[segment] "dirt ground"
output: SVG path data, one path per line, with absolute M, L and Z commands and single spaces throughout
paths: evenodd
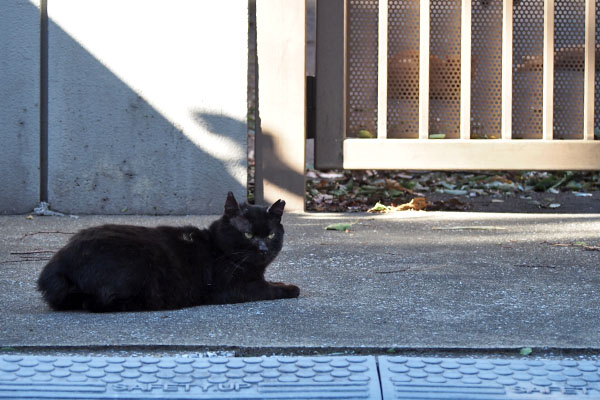
M 430 172 L 382 171 L 326 171 L 308 170 L 307 175 L 307 207 L 308 211 L 343 212 L 355 212 L 366 211 L 374 208 L 380 211 L 398 210 L 417 198 L 419 205 L 417 209 L 422 209 L 426 203 L 426 211 L 452 211 L 573 214 L 582 213 L 600 213 L 600 174 L 596 172 L 488 172 Z

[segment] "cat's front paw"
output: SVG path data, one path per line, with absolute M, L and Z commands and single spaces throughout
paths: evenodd
M 300 289 L 296 286 L 291 284 L 287 284 L 280 282 L 270 282 L 270 284 L 278 288 L 282 293 L 282 298 L 294 298 L 298 297 L 300 293 Z
M 299 296 L 300 292 L 300 288 L 294 285 L 285 285 L 286 292 L 288 293 L 290 299 L 291 298 L 296 298 Z

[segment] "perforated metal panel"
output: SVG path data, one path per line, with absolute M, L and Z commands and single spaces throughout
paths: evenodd
M 543 70 L 543 50 L 544 0 L 522 0 L 515 3 L 513 18 L 513 59 L 512 138 L 542 139 Z
M 472 0 L 472 60 L 471 105 L 471 138 L 484 139 L 495 139 L 501 137 L 502 67 L 502 0 L 491 0 L 483 2 L 479 0 Z
M 347 87 L 347 129 L 346 136 L 355 138 L 361 129 L 367 129 L 374 135 L 376 134 L 377 120 L 378 46 L 378 0 L 349 0 L 347 4 L 348 31 L 347 36 L 347 74 L 348 78 Z
M 583 105 L 584 83 L 584 57 L 585 35 L 585 0 L 555 0 L 554 79 L 554 139 L 583 139 Z
M 464 25 L 471 28 L 470 122 L 469 126 L 472 139 L 498 139 L 502 137 L 503 78 L 512 82 L 512 111 L 511 130 L 513 139 L 539 139 L 543 138 L 544 114 L 543 105 L 545 94 L 552 97 L 553 109 L 544 115 L 553 117 L 553 139 L 583 139 L 586 0 L 554 0 L 554 33 L 553 37 L 554 69 L 552 93 L 544 91 L 544 48 L 545 0 L 513 0 L 512 26 L 512 76 L 503 76 L 502 58 L 504 46 L 503 42 L 504 0 L 471 0 L 471 20 Z M 387 105 L 378 109 L 378 36 L 379 0 L 347 0 L 348 31 L 347 36 L 347 137 L 356 137 L 359 130 L 366 129 L 376 135 L 378 117 L 386 120 L 388 138 L 419 138 L 419 126 L 420 98 L 420 25 L 424 4 L 418 0 L 389 0 L 381 12 L 387 12 L 387 39 L 380 44 L 387 52 Z M 461 107 L 461 0 L 429 0 L 429 90 L 428 107 L 429 135 L 449 139 L 460 137 Z M 600 73 L 595 76 L 595 131 L 600 137 Z M 600 27 L 596 22 L 596 54 L 600 53 Z M 600 0 L 595 9 L 596 19 L 600 21 Z M 600 56 L 595 65 L 600 66 Z
M 420 45 L 419 36 L 420 0 L 390 0 L 388 6 L 388 103 L 387 107 L 388 113 L 387 118 L 388 138 L 418 138 L 419 111 L 419 55 Z
M 432 0 L 430 6 L 430 95 L 429 128 L 430 134 L 443 134 L 447 138 L 460 138 L 460 124 L 461 44 L 461 0 Z

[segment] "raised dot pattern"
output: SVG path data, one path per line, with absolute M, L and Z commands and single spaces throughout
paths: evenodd
M 111 390 L 124 390 L 140 394 L 158 388 L 175 388 L 179 391 L 190 390 L 192 386 L 204 392 L 208 390 L 234 390 L 238 392 L 245 388 L 288 384 L 293 383 L 320 386 L 339 383 L 353 387 L 364 387 L 366 392 L 369 386 L 377 383 L 377 374 L 373 357 L 265 357 L 231 358 L 220 357 L 208 358 L 163 358 L 159 359 L 144 357 L 135 358 L 81 357 L 75 358 L 59 357 L 55 358 L 28 356 L 0 356 L 0 397 L 2 397 L 3 383 L 11 382 L 28 383 L 40 385 L 50 381 L 54 384 L 74 383 L 96 385 L 105 385 L 108 394 Z
M 478 385 L 487 389 L 496 387 L 508 393 L 522 392 L 527 393 L 581 393 L 594 393 L 600 397 L 600 361 L 584 360 L 580 361 L 568 360 L 559 361 L 549 360 L 500 360 L 450 359 L 429 359 L 398 357 L 380 357 L 379 361 L 384 394 L 387 386 L 396 388 L 414 385 L 430 385 L 434 387 L 465 385 L 475 391 Z

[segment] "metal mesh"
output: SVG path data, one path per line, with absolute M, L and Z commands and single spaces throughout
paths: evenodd
M 378 46 L 378 0 L 349 0 L 347 4 L 348 31 L 347 36 L 347 104 L 348 109 L 347 116 L 347 137 L 356 137 L 359 131 L 363 129 L 368 130 L 371 134 L 376 135 L 377 120 Z
M 554 76 L 554 139 L 583 139 L 584 67 L 585 31 L 585 0 L 555 0 Z
M 460 66 L 461 58 L 461 0 L 432 0 L 430 4 L 430 91 L 429 134 L 445 135 L 445 138 L 460 138 L 460 78 L 461 70 Z
M 512 105 L 512 137 L 516 139 L 523 138 L 531 139 L 542 138 L 543 123 L 542 118 L 543 92 L 543 54 L 544 0 L 522 0 L 515 3 L 513 17 L 513 82 Z
M 471 106 L 471 138 L 487 138 L 492 139 L 501 138 L 502 68 L 502 19 L 503 15 L 502 0 L 494 0 L 483 2 L 479 0 L 472 0 L 472 61 Z
M 388 102 L 387 107 L 388 111 L 387 120 L 388 138 L 418 138 L 419 108 L 419 36 L 420 0 L 389 0 L 388 11 Z
M 387 120 L 388 138 L 418 138 L 419 106 L 419 40 L 420 0 L 388 0 L 388 89 Z M 544 0 L 515 0 L 513 13 L 512 108 L 512 138 L 541 139 L 543 124 L 543 86 Z M 448 138 L 460 138 L 461 32 L 461 0 L 430 0 L 430 83 L 429 132 Z M 501 138 L 502 96 L 502 0 L 472 0 L 472 14 L 471 138 Z M 584 53 L 585 35 L 585 0 L 555 0 L 554 75 L 554 138 L 559 139 L 581 139 L 583 134 Z M 378 0 L 348 0 L 347 95 L 348 106 L 347 125 L 347 136 L 354 137 L 364 128 L 376 136 L 377 131 L 378 37 Z M 594 125 L 600 135 L 600 75 L 595 75 Z M 600 49 L 600 30 L 598 22 L 595 29 L 597 53 Z M 596 19 L 600 21 L 600 0 L 596 4 Z

